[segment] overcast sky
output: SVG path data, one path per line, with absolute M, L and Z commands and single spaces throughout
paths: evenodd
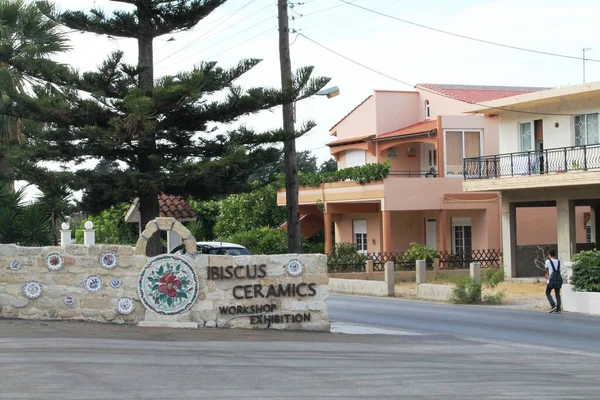
M 291 27 L 320 43 L 359 62 L 399 79 L 412 83 L 433 83 L 556 87 L 582 83 L 582 61 L 530 53 L 475 42 L 410 25 L 365 11 L 337 0 L 300 0 L 295 2 Z M 600 59 L 600 23 L 600 0 L 355 0 L 356 4 L 413 22 L 456 33 L 515 46 L 581 57 L 583 47 L 590 48 L 586 57 Z M 201 60 L 216 60 L 224 67 L 231 66 L 244 58 L 260 58 L 265 60 L 238 82 L 244 86 L 280 86 L 278 53 L 277 12 L 276 0 L 230 0 L 192 30 L 159 38 L 155 43 L 156 77 L 189 69 Z M 291 56 L 294 67 L 313 65 L 317 75 L 332 77 L 331 84 L 340 87 L 341 95 L 331 99 L 320 97 L 303 101 L 297 108 L 297 121 L 313 119 L 318 125 L 311 133 L 297 142 L 298 150 L 312 150 L 321 162 L 329 157 L 329 149 L 324 145 L 331 140 L 327 130 L 375 89 L 393 89 L 406 90 L 411 88 L 364 69 L 293 34 Z M 137 57 L 137 45 L 133 40 L 108 38 L 89 34 L 72 34 L 73 48 L 65 59 L 83 71 L 95 68 L 111 50 L 124 49 L 129 62 L 134 63 Z M 108 11 L 126 8 L 126 4 L 103 0 L 58 0 L 60 10 L 86 10 L 95 5 Z M 239 121 L 259 130 L 278 128 L 281 124 L 281 110 L 273 110 Z M 587 82 L 600 80 L 600 63 L 587 61 Z

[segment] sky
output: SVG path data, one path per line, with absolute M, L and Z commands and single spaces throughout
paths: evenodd
M 331 157 L 326 142 L 333 140 L 328 131 L 332 126 L 375 90 L 408 90 L 412 88 L 352 63 L 309 41 L 299 33 L 349 58 L 397 79 L 413 84 L 426 83 L 557 87 L 583 83 L 583 61 L 537 54 L 485 44 L 429 30 L 378 15 L 337 0 L 291 0 L 291 56 L 293 68 L 314 66 L 314 75 L 331 77 L 330 86 L 339 86 L 340 95 L 331 99 L 321 96 L 304 100 L 297 105 L 297 124 L 310 119 L 318 124 L 315 129 L 297 141 L 297 150 L 310 150 L 321 162 Z M 582 48 L 590 48 L 585 57 L 600 59 L 600 25 L 596 22 L 600 11 L 600 1 L 594 0 L 384 0 L 349 0 L 357 5 L 423 25 L 485 40 L 542 51 L 582 57 Z M 236 82 L 244 87 L 263 86 L 280 87 L 280 81 L 276 0 L 229 0 L 191 30 L 155 39 L 155 77 L 187 70 L 202 61 L 216 61 L 223 67 L 232 66 L 244 58 L 261 58 L 262 62 Z M 138 45 L 132 40 L 77 33 L 71 35 L 72 50 L 59 58 L 83 71 L 95 69 L 110 51 L 124 50 L 128 62 L 136 63 Z M 87 10 L 98 6 L 108 12 L 127 8 L 127 4 L 106 0 L 57 0 L 59 10 Z M 259 131 L 279 128 L 282 122 L 281 109 L 275 109 L 241 119 L 237 124 L 244 124 Z M 587 61 L 586 66 L 586 82 L 600 81 L 600 62 Z

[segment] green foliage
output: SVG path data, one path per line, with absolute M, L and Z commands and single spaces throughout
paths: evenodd
M 588 251 L 583 251 L 575 255 L 572 260 L 574 262 L 573 269 L 573 274 L 570 282 L 574 287 L 576 291 L 595 292 L 600 292 L 600 251 L 596 250 L 592 250 Z
M 487 295 L 484 297 L 483 302 L 487 304 L 493 305 L 497 305 L 502 303 L 504 299 L 505 295 L 505 291 L 500 291 L 493 294 Z
M 495 288 L 499 284 L 503 282 L 505 278 L 505 276 L 503 268 L 493 268 L 489 267 L 484 269 L 483 267 L 481 277 L 482 277 L 482 281 L 485 286 L 489 288 Z
M 328 255 L 328 272 L 347 272 L 359 270 L 365 271 L 365 263 L 368 259 L 368 255 L 359 253 L 353 243 L 336 243 L 333 248 L 332 253 Z
M 113 206 L 96 216 L 92 216 L 87 219 L 93 223 L 96 237 L 96 242 L 99 243 L 125 245 L 135 245 L 138 238 L 138 224 L 125 223 L 125 216 L 131 204 L 122 203 L 118 205 Z M 83 243 L 83 222 L 77 227 L 75 227 L 75 238 L 77 243 Z
M 253 254 L 287 254 L 287 231 L 283 229 L 274 229 L 265 227 L 244 231 L 240 231 L 233 235 L 222 240 L 225 241 L 239 244 L 247 248 Z M 322 246 L 320 248 L 303 239 L 302 242 L 302 249 L 303 253 L 322 253 Z
M 481 301 L 481 293 L 482 287 L 480 283 L 474 282 L 472 278 L 468 277 L 463 277 L 457 280 L 455 285 L 452 290 L 452 293 L 450 299 L 451 302 L 457 304 L 472 304 L 477 303 Z
M 337 171 L 337 162 L 334 158 L 330 158 L 322 163 L 319 168 L 319 172 L 322 173 L 332 172 Z
M 38 202 L 25 207 L 19 220 L 20 224 L 21 241 L 29 246 L 44 246 L 49 244 L 52 240 L 52 233 L 51 218 L 48 217 L 47 209 L 43 204 Z
M 284 174 L 284 155 L 282 151 L 278 160 L 272 163 L 267 164 L 261 168 L 260 168 L 254 173 L 249 178 L 251 182 L 257 182 L 263 185 L 270 184 L 274 182 L 278 179 L 278 175 Z M 320 170 L 317 166 L 316 157 L 309 151 L 299 151 L 296 155 L 296 166 L 298 173 L 316 173 Z
M 426 245 L 420 244 L 415 242 L 411 242 L 409 249 L 403 254 L 407 261 L 425 260 L 428 262 L 432 262 L 435 257 L 436 259 L 439 255 L 439 252 L 433 248 Z
M 225 199 L 220 202 L 220 211 L 218 220 L 214 227 L 214 233 L 216 237 L 230 237 L 239 233 L 263 227 L 272 228 L 279 226 L 286 220 L 286 209 L 277 205 L 277 191 L 273 186 L 269 185 L 261 188 L 257 188 L 248 193 L 230 195 Z
M 197 220 L 195 221 L 186 223 L 187 227 L 198 241 L 211 241 L 215 238 L 214 228 L 219 218 L 221 203 L 217 201 L 200 201 L 193 199 L 188 199 L 187 201 L 190 206 L 195 212 L 197 216 Z
M 321 173 L 299 173 L 298 178 L 299 186 L 317 187 L 324 183 L 347 181 L 353 181 L 359 184 L 364 184 L 382 180 L 388 176 L 391 164 L 387 161 L 382 164 L 377 163 L 360 166 L 341 169 L 336 171 Z M 278 181 L 278 187 L 285 188 L 285 181 L 284 176 L 280 175 Z

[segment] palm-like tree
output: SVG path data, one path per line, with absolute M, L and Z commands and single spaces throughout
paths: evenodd
M 68 42 L 65 33 L 61 31 L 57 23 L 47 18 L 40 10 L 35 2 L 27 2 L 23 0 L 0 0 L 0 78 L 3 82 L 0 88 L 0 108 L 10 101 L 5 89 L 10 88 L 19 92 L 25 92 L 36 86 L 44 84 L 35 77 L 27 74 L 27 66 L 34 64 L 39 65 L 49 61 L 52 56 L 69 49 Z M 5 177 L 8 171 L 5 161 L 5 155 L 1 149 L 8 144 L 23 144 L 26 140 L 22 132 L 23 121 L 17 116 L 0 114 L 0 177 Z

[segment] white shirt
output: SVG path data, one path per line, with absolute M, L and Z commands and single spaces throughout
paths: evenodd
M 558 260 L 554 258 L 550 259 L 545 261 L 545 267 L 546 269 L 549 273 L 547 283 L 549 283 L 549 280 L 555 270 L 558 270 Z M 552 260 L 552 266 L 550 263 Z

